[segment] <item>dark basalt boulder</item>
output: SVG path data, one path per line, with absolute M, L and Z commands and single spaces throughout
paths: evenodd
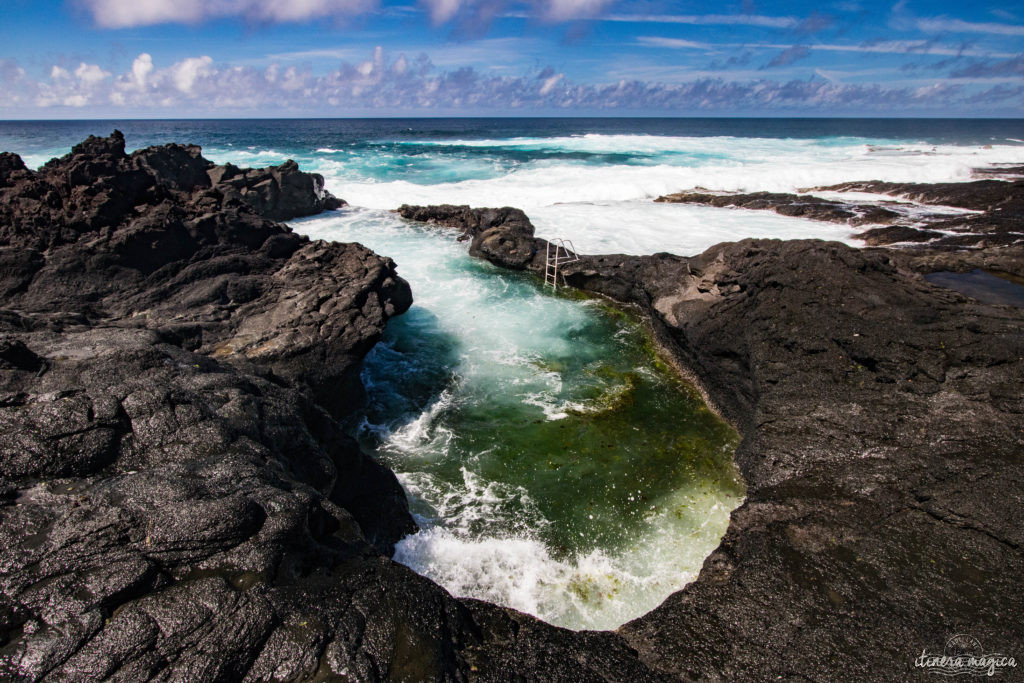
M 301 172 L 296 162 L 290 160 L 279 166 L 262 169 L 240 169 L 231 164 L 209 168 L 207 172 L 209 182 L 223 194 L 225 207 L 233 202 L 243 202 L 253 207 L 262 215 L 275 220 L 287 220 L 293 218 L 314 215 L 323 211 L 337 209 L 346 205 L 345 201 L 336 198 L 324 189 L 324 180 L 321 175 Z
M 396 211 L 404 218 L 463 230 L 463 238 L 471 240 L 470 254 L 487 260 L 500 266 L 515 270 L 523 270 L 534 266 L 543 259 L 543 254 L 538 253 L 538 243 L 534 236 L 534 227 L 522 210 L 509 207 L 499 208 L 472 209 L 466 205 L 417 206 L 403 205 Z

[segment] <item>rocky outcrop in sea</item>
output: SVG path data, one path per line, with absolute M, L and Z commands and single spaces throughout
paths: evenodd
M 782 215 L 860 226 L 878 225 L 854 236 L 871 246 L 898 244 L 927 243 L 930 248 L 964 249 L 970 247 L 1010 246 L 1020 242 L 1024 220 L 1024 182 L 1017 167 L 993 169 L 976 169 L 975 175 L 984 178 L 968 182 L 930 183 L 853 182 L 807 189 L 803 194 L 762 192 L 742 193 L 687 191 L 657 197 L 656 202 L 679 203 L 773 211 Z M 866 193 L 893 197 L 881 200 L 843 197 L 847 193 Z M 838 198 L 826 199 L 816 196 L 812 192 L 840 193 Z M 992 175 L 1006 176 L 993 180 Z

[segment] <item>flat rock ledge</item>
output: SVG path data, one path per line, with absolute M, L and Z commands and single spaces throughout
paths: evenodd
M 854 182 L 806 189 L 799 194 L 762 192 L 746 193 L 712 192 L 704 190 L 691 190 L 658 197 L 654 202 L 691 204 L 722 208 L 726 207 L 773 211 L 781 215 L 859 226 L 874 226 L 853 236 L 872 246 L 925 243 L 933 249 L 957 250 L 1019 244 L 1024 242 L 1024 182 L 1020 167 L 975 169 L 974 175 L 982 179 L 969 182 L 935 183 L 896 183 L 877 181 Z M 848 193 L 865 193 L 891 196 L 890 200 L 869 200 L 843 196 Z M 838 197 L 830 199 L 814 196 L 813 192 L 839 193 Z
M 960 258 L 968 270 L 986 261 L 1020 274 L 1024 253 L 1020 246 L 961 252 L 922 250 L 853 249 L 837 242 L 748 240 L 718 245 L 697 256 L 585 256 L 561 267 L 568 285 L 635 306 L 646 316 L 666 353 L 697 381 L 709 400 L 744 436 L 735 458 L 748 486 L 747 500 L 734 512 L 720 547 L 708 557 L 697 580 L 616 632 L 653 676 L 703 680 L 906 680 L 924 674 L 914 663 L 923 651 L 941 654 L 950 635 L 972 633 L 987 649 L 1024 659 L 1024 593 L 1019 589 L 1024 553 L 1024 310 L 983 304 L 927 282 L 919 273 L 947 267 Z M 535 238 L 527 216 L 515 208 L 401 207 L 401 216 L 462 229 L 474 253 L 502 266 L 542 272 L 546 241 Z M 573 657 L 575 645 L 559 656 Z

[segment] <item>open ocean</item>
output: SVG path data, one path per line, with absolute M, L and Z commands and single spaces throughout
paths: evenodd
M 544 237 L 570 238 L 582 253 L 697 253 L 718 242 L 752 237 L 852 239 L 850 227 L 739 209 L 653 203 L 653 197 L 687 189 L 788 191 L 855 180 L 967 181 L 973 168 L 994 164 L 1024 164 L 1024 120 L 652 119 L 381 119 L 377 120 L 308 120 L 0 122 L 0 149 L 18 153 L 34 168 L 91 134 L 108 135 L 115 127 L 125 133 L 129 149 L 170 142 L 201 144 L 209 160 L 262 167 L 293 159 L 305 170 L 324 174 L 329 191 L 351 203 L 349 208 L 290 223 L 295 230 L 317 238 L 359 242 L 394 258 L 416 297 L 412 310 L 392 322 L 364 365 L 368 404 L 348 425 L 364 446 L 398 473 L 423 531 L 400 542 L 394 558 L 461 595 L 496 601 L 572 628 L 613 628 L 645 613 L 695 577 L 707 555 L 716 547 L 745 491 L 731 461 L 737 437 L 655 356 L 641 325 L 598 300 L 553 294 L 532 277 L 504 272 L 469 256 L 452 230 L 403 222 L 390 211 L 403 203 L 522 207 Z

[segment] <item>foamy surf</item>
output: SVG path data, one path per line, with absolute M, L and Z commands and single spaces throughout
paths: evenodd
M 357 430 L 363 443 L 398 473 L 422 530 L 397 544 L 395 559 L 438 582 L 453 594 L 493 601 L 571 628 L 612 628 L 647 611 L 696 576 L 705 556 L 714 548 L 743 492 L 731 464 L 732 434 L 646 352 L 642 329 L 595 303 L 553 298 L 528 277 L 512 276 L 469 257 L 455 230 L 406 223 L 390 212 L 354 209 L 295 223 L 295 228 L 314 237 L 360 242 L 394 257 L 417 297 L 413 309 L 390 323 L 382 343 L 366 359 L 364 375 L 369 404 Z

